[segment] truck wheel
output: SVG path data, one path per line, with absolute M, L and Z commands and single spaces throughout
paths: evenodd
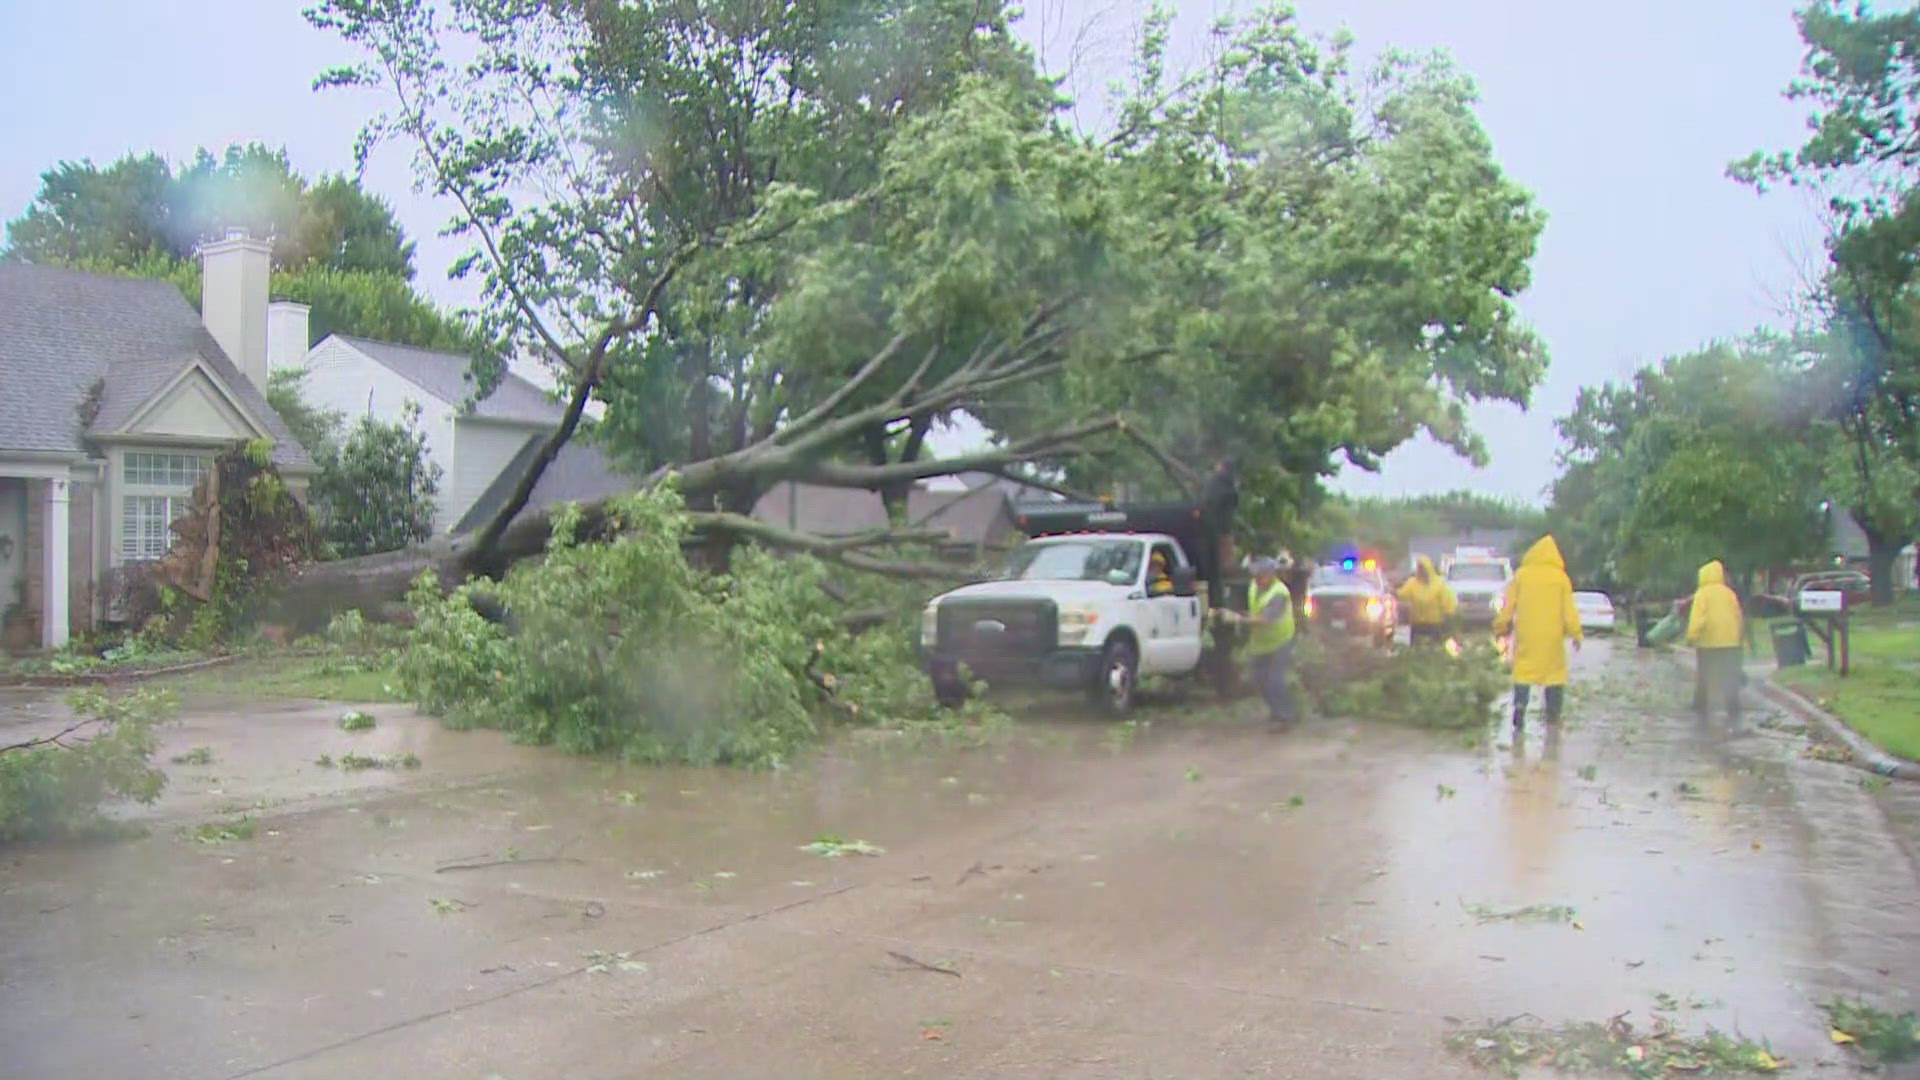
M 1122 716 L 1131 711 L 1135 700 L 1138 660 L 1137 650 L 1129 639 L 1117 638 L 1108 642 L 1102 651 L 1091 692 L 1095 704 L 1110 716 Z
M 944 676 L 934 675 L 933 680 L 933 700 L 938 701 L 942 709 L 957 709 L 962 705 L 966 705 L 966 683 L 952 675 Z

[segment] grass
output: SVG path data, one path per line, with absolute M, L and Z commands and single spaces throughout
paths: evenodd
M 1770 1074 L 1788 1066 L 1763 1043 L 1709 1029 L 1700 1036 L 1690 1036 L 1656 1015 L 1652 1027 L 1640 1032 L 1622 1014 L 1604 1022 L 1584 1021 L 1553 1027 L 1519 1025 L 1521 1017 L 1456 1032 L 1447 1038 L 1448 1048 L 1482 1070 L 1511 1078 L 1541 1067 L 1584 1076 L 1617 1076 L 1648 1080 L 1676 1075 Z
M 1920 1022 L 1912 1011 L 1896 1015 L 1862 1002 L 1842 999 L 1821 1006 L 1828 1018 L 1834 1043 L 1848 1047 L 1872 1065 L 1899 1063 L 1920 1058 Z
M 1775 676 L 1780 683 L 1796 690 L 1834 714 L 1882 749 L 1910 760 L 1920 760 L 1920 598 L 1904 597 L 1889 608 L 1860 610 L 1854 615 L 1850 636 L 1851 673 L 1844 678 L 1826 669 L 1824 647 L 1811 640 L 1814 655 L 1808 664 L 1779 671 Z
M 249 815 L 234 820 L 222 822 L 206 822 L 196 827 L 191 834 L 193 840 L 204 844 L 214 844 L 235 841 L 246 841 L 254 839 L 257 833 L 257 822 Z
M 338 767 L 348 772 L 376 769 L 414 770 L 420 768 L 422 763 L 418 756 L 410 752 L 405 754 L 388 757 L 365 755 L 350 752 L 341 756 L 338 760 Z
M 269 654 L 241 659 L 206 672 L 194 672 L 166 681 L 183 693 L 212 697 L 321 700 L 354 703 L 390 703 L 403 701 L 391 663 L 385 658 L 331 654 L 312 656 Z
M 187 766 L 207 766 L 212 764 L 214 760 L 214 754 L 209 747 L 201 746 L 196 747 L 185 753 L 173 756 L 170 760 L 172 764 Z

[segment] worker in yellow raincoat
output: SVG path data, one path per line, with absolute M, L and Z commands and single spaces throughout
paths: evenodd
M 1703 715 L 1708 714 L 1718 698 L 1724 702 L 1730 721 L 1737 723 L 1740 715 L 1740 684 L 1744 677 L 1743 660 L 1744 617 L 1738 597 L 1725 582 L 1725 571 L 1722 562 L 1713 559 L 1698 570 L 1698 588 L 1692 599 L 1686 634 L 1687 643 L 1696 649 L 1696 690 L 1694 708 Z
M 1423 643 L 1439 644 L 1445 640 L 1447 626 L 1457 612 L 1457 599 L 1449 584 L 1437 571 L 1428 557 L 1420 555 L 1415 575 L 1407 579 L 1397 590 L 1397 596 L 1407 604 L 1410 629 L 1410 643 L 1417 646 Z
M 1547 724 L 1556 724 L 1561 718 L 1568 675 L 1567 640 L 1577 651 L 1584 637 L 1563 558 L 1552 536 L 1547 534 L 1528 549 L 1508 586 L 1493 628 L 1497 637 L 1513 637 L 1513 723 L 1516 731 L 1523 728 L 1532 685 L 1544 687 Z

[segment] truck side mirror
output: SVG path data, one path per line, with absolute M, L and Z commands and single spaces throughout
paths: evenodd
M 1170 575 L 1174 595 L 1180 597 L 1193 597 L 1197 595 L 1198 578 L 1196 568 L 1189 566 L 1180 566 L 1172 569 Z

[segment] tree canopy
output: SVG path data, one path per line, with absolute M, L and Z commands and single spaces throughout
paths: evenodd
M 795 5 L 564 2 L 543 5 L 325 0 L 310 17 L 363 49 L 364 62 L 324 75 L 324 84 L 376 89 L 386 102 L 360 144 L 395 138 L 412 148 L 422 182 L 461 208 L 450 228 L 476 243 L 466 268 L 486 276 L 488 331 L 547 361 L 573 393 L 572 416 L 593 396 L 605 401 L 604 444 L 644 467 L 676 470 L 699 525 L 733 524 L 771 482 L 799 480 L 897 493 L 905 482 L 962 469 L 1048 464 L 1089 485 L 1169 471 L 1181 487 L 1223 450 L 1239 453 L 1254 515 L 1287 518 L 1343 457 L 1366 464 L 1423 428 L 1471 456 L 1481 449 L 1462 419 L 1468 400 L 1525 400 L 1546 359 L 1513 310 L 1543 221 L 1527 194 L 1503 175 L 1472 112 L 1472 84 L 1441 58 L 1389 55 L 1367 72 L 1349 72 L 1346 40 L 1316 44 L 1277 6 L 1222 27 L 1217 59 L 1185 80 L 1166 75 L 1164 15 L 1154 18 L 1116 130 L 1088 140 L 1068 131 L 1055 87 L 1009 30 L 1006 6 L 949 0 L 805 0 Z M 961 410 L 982 419 L 998 441 L 982 453 L 926 461 L 926 432 Z M 1151 457 L 1120 449 L 1124 432 L 1166 449 Z M 520 502 L 512 500 L 481 544 L 495 541 Z
M 345 176 L 329 175 L 311 184 L 294 172 L 284 151 L 253 144 L 229 147 L 218 157 L 204 149 L 177 170 L 157 154 L 129 154 L 103 168 L 88 161 L 62 162 L 42 175 L 42 187 L 26 213 L 7 224 L 7 254 L 21 260 L 66 265 L 136 266 L 144 260 L 189 261 L 198 244 L 221 237 L 231 227 L 247 228 L 253 236 L 275 236 L 274 263 L 279 269 L 302 269 L 317 265 L 338 271 L 364 271 L 412 279 L 414 246 L 395 221 L 387 204 Z
M 1583 388 L 1571 413 L 1556 422 L 1565 444 L 1551 513 L 1568 559 L 1603 581 L 1639 590 L 1676 594 L 1691 588 L 1698 565 L 1720 558 L 1735 575 L 1771 570 L 1824 553 L 1823 485 L 1831 434 L 1808 398 L 1806 345 L 1779 335 L 1759 334 L 1664 360 L 1635 374 L 1630 383 Z
M 412 288 L 414 243 L 406 237 L 386 203 L 343 175 L 327 175 L 312 184 L 293 171 L 285 153 L 254 144 L 230 147 L 219 158 L 204 149 L 178 170 L 156 154 L 127 155 L 103 168 L 86 161 L 62 163 L 42 176 L 42 187 L 28 211 L 8 224 L 5 258 L 173 281 L 196 306 L 200 296 L 200 268 L 194 248 L 236 226 L 274 239 L 272 295 L 309 304 L 312 340 L 338 331 L 421 347 L 487 354 L 478 337 Z
M 1729 167 L 1732 176 L 1761 190 L 1780 182 L 1810 187 L 1825 196 L 1830 217 L 1829 266 L 1813 298 L 1822 313 L 1820 401 L 1838 426 L 1842 442 L 1830 453 L 1827 481 L 1837 504 L 1852 514 L 1867 536 L 1876 601 L 1890 600 L 1892 559 L 1920 530 L 1920 296 L 1915 295 L 1915 272 L 1920 269 L 1920 34 L 1920 11 L 1876 13 L 1868 3 L 1814 0 L 1795 15 L 1806 50 L 1801 75 L 1787 87 L 1787 98 L 1809 105 L 1809 137 L 1798 149 L 1751 155 Z

